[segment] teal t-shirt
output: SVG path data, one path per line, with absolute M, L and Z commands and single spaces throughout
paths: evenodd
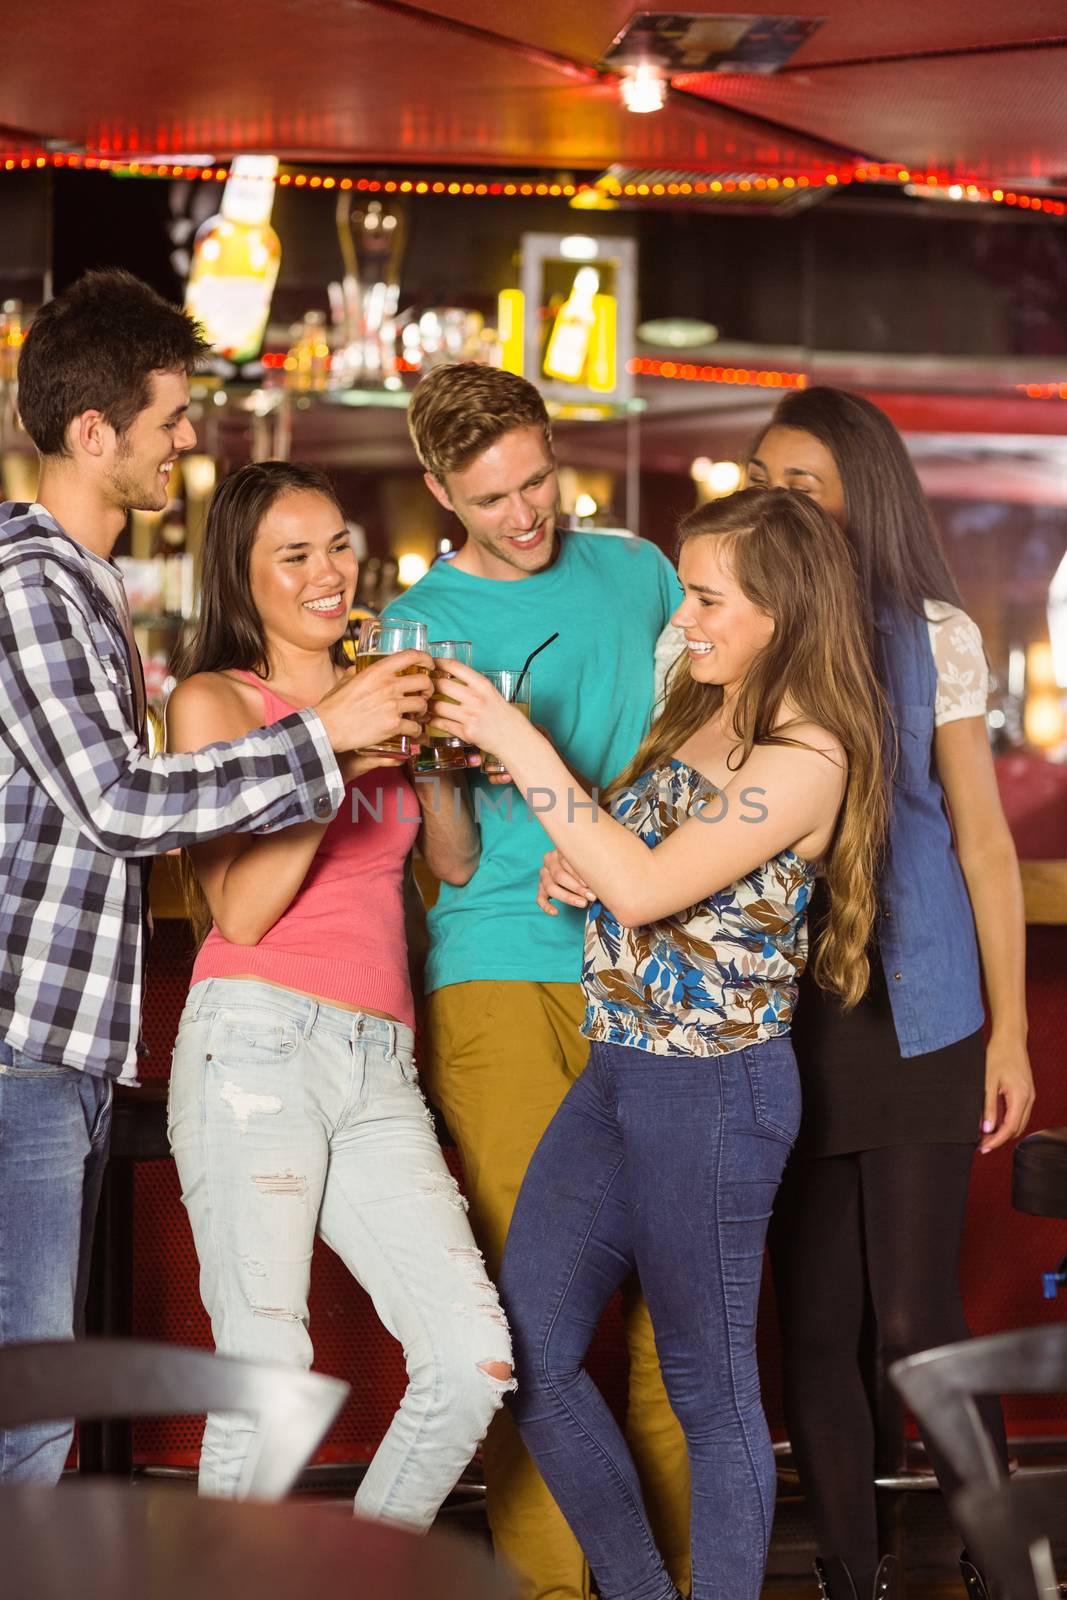
M 531 651 L 556 629 L 560 636 L 531 665 L 531 716 L 549 734 L 562 757 L 601 789 L 628 763 L 649 726 L 653 695 L 653 646 L 682 595 L 674 569 L 657 547 L 642 539 L 564 532 L 559 557 L 549 570 L 511 581 L 474 577 L 442 561 L 385 611 L 387 616 L 427 622 L 431 639 L 470 639 L 475 669 L 520 668 Z M 558 918 L 547 917 L 536 905 L 537 880 L 544 853 L 552 846 L 547 834 L 512 785 L 495 787 L 473 773 L 469 776 L 483 843 L 479 867 L 463 887 L 444 885 L 428 919 L 431 943 L 426 976 L 427 991 L 476 979 L 579 982 L 586 916 L 575 908 L 561 907 Z

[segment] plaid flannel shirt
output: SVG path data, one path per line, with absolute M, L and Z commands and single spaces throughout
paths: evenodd
M 131 662 L 121 621 L 93 580 L 80 550 L 41 505 L 0 504 L 0 1040 L 36 1060 L 135 1080 L 143 963 L 144 864 L 155 854 L 242 829 L 266 831 L 305 820 L 330 818 L 341 803 L 345 787 L 321 723 L 312 710 L 296 713 L 231 744 L 217 744 L 194 754 L 149 757 L 137 739 Z

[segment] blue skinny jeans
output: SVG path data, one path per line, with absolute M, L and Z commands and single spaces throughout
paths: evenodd
M 632 1459 L 620 1429 L 582 1364 L 602 1312 L 623 1279 L 636 1266 L 648 1304 L 667 1392 L 685 1433 L 692 1472 L 693 1600 L 758 1600 L 773 1520 L 776 1474 L 756 1367 L 755 1328 L 766 1227 L 785 1160 L 800 1122 L 800 1087 L 791 1043 L 783 1036 L 714 1058 L 666 1058 L 628 1047 L 593 1043 L 589 1063 L 544 1134 L 525 1177 L 509 1234 L 499 1287 L 511 1321 L 518 1389 L 508 1400 L 530 1452 L 587 1555 L 604 1600 L 672 1600 L 675 1590 L 654 1543 Z

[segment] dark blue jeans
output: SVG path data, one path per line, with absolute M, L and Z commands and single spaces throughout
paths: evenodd
M 112 1098 L 112 1080 L 65 1067 L 38 1062 L 0 1041 L 0 1343 L 69 1339 L 80 1333 L 85 1305 L 94 1225 L 108 1151 Z M 72 1437 L 73 1423 L 60 1420 L 0 1430 L 0 1477 L 1 1481 L 53 1485 L 60 1479 Z
M 509 1234 L 499 1288 L 511 1320 L 518 1391 L 509 1398 L 525 1442 L 586 1554 L 605 1600 L 668 1600 L 675 1592 L 651 1535 L 634 1465 L 623 1436 L 582 1362 L 605 1305 L 635 1265 L 649 1306 L 668 1396 L 685 1432 L 692 1471 L 693 1600 L 758 1600 L 773 1519 L 776 1471 L 755 1368 L 755 1327 L 766 1226 L 783 1166 L 800 1121 L 800 1089 L 791 1043 L 783 1037 L 714 1058 L 666 1058 L 626 1047 L 593 1043 L 588 1067 L 570 1091 L 539 1144 L 522 1187 Z

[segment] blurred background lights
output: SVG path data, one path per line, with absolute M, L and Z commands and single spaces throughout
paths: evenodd
M 567 260 L 580 261 L 591 261 L 597 259 L 599 252 L 599 246 L 596 239 L 589 235 L 573 234 L 562 237 L 559 244 L 559 255 Z
M 406 588 L 411 586 L 420 580 L 428 572 L 428 562 L 422 554 L 411 552 L 400 554 L 398 562 L 398 580 L 401 585 Z
M 709 497 L 721 497 L 732 493 L 740 487 L 743 475 L 741 466 L 735 461 L 724 460 L 714 461 L 707 457 L 696 457 L 690 465 L 690 476 Z

